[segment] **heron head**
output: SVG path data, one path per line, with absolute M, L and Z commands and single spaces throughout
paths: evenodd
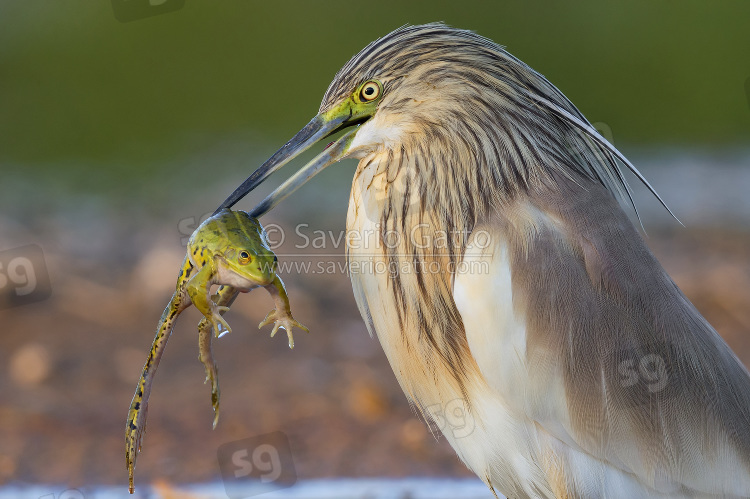
M 473 33 L 436 23 L 427 25 L 403 27 L 371 43 L 356 55 L 338 72 L 325 94 L 319 111 L 326 121 L 335 121 L 347 116 L 341 127 L 357 125 L 358 129 L 347 152 L 348 157 L 361 157 L 376 149 L 401 144 L 411 138 L 425 141 L 434 129 L 454 126 L 458 120 L 453 120 L 473 99 L 473 95 L 495 93 L 496 85 L 481 76 L 486 69 L 477 55 L 477 48 L 493 43 Z
M 260 167 L 225 201 L 219 209 L 230 207 L 283 165 L 318 142 L 343 130 L 348 131 L 299 171 L 252 212 L 252 216 L 260 216 L 322 169 L 346 157 L 360 158 L 380 148 L 403 142 L 411 137 L 425 137 L 430 128 L 451 126 L 463 122 L 460 115 L 466 112 L 466 99 L 497 87 L 496 83 L 483 89 L 483 68 L 477 55 L 483 43 L 490 42 L 472 32 L 451 28 L 442 24 L 403 27 L 371 43 L 356 55 L 338 72 L 325 94 L 318 114 L 299 132 Z

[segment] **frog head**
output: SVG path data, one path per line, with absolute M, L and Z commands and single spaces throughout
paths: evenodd
M 205 221 L 194 233 L 189 244 L 191 254 L 205 256 L 212 259 L 216 270 L 216 283 L 228 285 L 244 291 L 260 286 L 265 286 L 274 282 L 277 265 L 277 258 L 269 246 L 263 229 L 258 220 L 242 211 L 232 211 L 225 209 Z M 194 263 L 202 266 L 200 260 Z

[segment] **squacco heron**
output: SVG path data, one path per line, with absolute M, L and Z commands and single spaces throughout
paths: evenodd
M 252 214 L 260 216 L 322 169 L 343 158 L 358 158 L 347 215 L 347 254 L 356 302 L 371 334 L 375 333 L 407 398 L 428 421 L 442 419 L 440 429 L 465 464 L 494 492 L 515 498 L 750 497 L 750 376 L 740 361 L 674 283 L 649 250 L 620 203 L 632 200 L 621 166 L 632 172 L 659 198 L 635 167 L 597 132 L 573 104 L 543 76 L 493 42 L 474 33 L 437 24 L 400 28 L 364 48 L 338 72 L 323 98 L 319 114 L 254 173 L 221 206 L 231 206 L 274 171 L 322 139 L 340 131 L 347 131 L 258 205 Z M 444 420 L 459 407 L 473 422 L 471 431 L 455 432 Z

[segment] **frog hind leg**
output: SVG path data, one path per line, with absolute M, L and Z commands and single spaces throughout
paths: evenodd
M 154 377 L 168 340 L 178 316 L 191 302 L 185 291 L 186 283 L 195 270 L 186 257 L 178 279 L 176 290 L 160 319 L 156 335 L 132 399 L 126 423 L 126 465 L 129 477 L 129 492 L 134 494 L 134 472 L 137 455 L 141 447 L 141 442 L 145 427 L 148 408 L 148 402 Z
M 309 329 L 294 319 L 291 312 L 289 301 L 283 282 L 279 276 L 277 275 L 272 283 L 265 287 L 274 300 L 275 308 L 269 312 L 265 319 L 259 324 L 259 328 L 272 323 L 274 324 L 271 337 L 275 335 L 279 328 L 282 327 L 287 331 L 289 349 L 294 348 L 294 343 L 292 331 L 293 327 L 297 327 L 309 333 Z
M 204 317 L 200 322 L 198 327 L 199 335 L 199 360 L 203 363 L 206 373 L 206 382 L 211 382 L 212 407 L 214 411 L 213 428 L 217 425 L 219 417 L 219 408 L 220 392 L 218 378 L 218 369 L 213 357 L 212 344 L 212 324 Z M 239 294 L 239 290 L 227 285 L 221 287 L 213 298 L 215 303 L 221 308 L 220 313 L 223 314 L 233 302 Z

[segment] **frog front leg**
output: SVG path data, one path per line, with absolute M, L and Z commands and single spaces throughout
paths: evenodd
M 295 320 L 292 315 L 288 298 L 283 282 L 280 277 L 276 275 L 273 282 L 264 287 L 271 295 L 274 300 L 275 307 L 258 326 L 260 328 L 273 322 L 274 326 L 271 335 L 272 338 L 281 326 L 286 330 L 290 349 L 294 347 L 294 342 L 292 332 L 292 328 L 295 326 L 309 333 L 308 328 Z
M 194 277 L 190 279 L 187 285 L 187 290 L 192 302 L 195 306 L 204 316 L 212 326 L 217 337 L 220 331 L 220 325 L 224 327 L 227 332 L 231 332 L 231 328 L 221 315 L 221 313 L 229 309 L 229 307 L 217 305 L 210 297 L 210 287 L 215 284 L 216 270 L 212 261 L 208 261 Z

